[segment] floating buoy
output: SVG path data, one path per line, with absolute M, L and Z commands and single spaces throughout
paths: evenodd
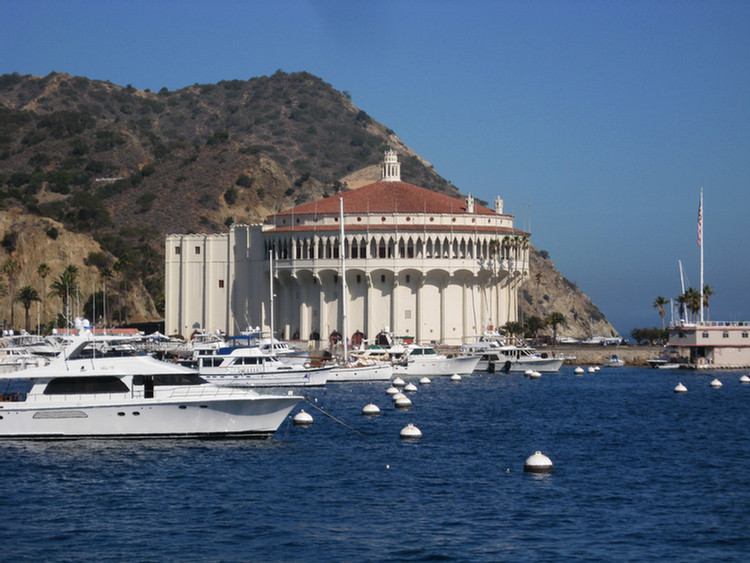
M 594 369 L 595 372 L 601 371 L 599 370 L 601 369 L 600 366 L 595 366 Z
M 711 381 L 710 386 L 713 388 L 718 388 L 722 387 L 722 385 L 721 381 L 716 378 Z
M 398 393 L 399 391 L 396 387 L 392 386 L 386 390 L 386 394 L 389 395 L 393 395 Z
M 410 382 L 404 388 L 404 392 L 416 392 L 417 390 L 417 386 Z
M 575 368 L 574 373 L 577 375 L 582 375 L 584 374 L 584 370 L 583 368 L 579 366 L 580 367 Z
M 381 412 L 378 406 L 372 403 L 371 403 L 364 406 L 362 410 L 362 414 L 366 416 L 373 416 L 380 415 Z
M 746 375 L 742 375 L 744 376 L 741 376 L 740 381 L 742 383 L 750 383 L 750 376 Z
M 392 381 L 392 385 L 395 387 L 400 388 L 404 387 L 406 385 L 405 381 L 402 378 L 398 377 Z
M 395 407 L 399 409 L 408 409 L 412 407 L 412 401 L 408 398 L 406 396 L 402 396 L 395 401 Z
M 539 371 L 533 370 L 531 374 L 530 373 L 529 378 L 533 379 L 537 379 L 541 378 L 542 374 Z
M 524 376 L 527 377 L 531 377 L 534 372 L 534 370 L 532 369 L 528 369 L 524 372 Z
M 415 426 L 410 423 L 400 431 L 400 438 L 405 439 L 421 439 L 422 435 L 421 431 Z
M 422 377 L 419 382 L 421 384 L 427 384 L 431 383 L 431 381 L 428 377 L 424 376 L 426 377 Z
M 674 389 L 674 392 L 677 393 L 685 393 L 687 392 L 687 388 L 680 382 Z
M 539 451 L 537 451 L 527 459 L 524 465 L 524 472 L 543 473 L 553 472 L 553 465 L 550 459 Z
M 391 398 L 394 403 L 398 400 L 402 398 L 406 398 L 406 397 L 403 393 L 399 392 L 397 392 L 391 396 Z
M 308 426 L 313 424 L 313 417 L 308 413 L 302 410 L 293 418 L 293 424 L 296 426 Z
M 453 374 L 450 379 L 455 382 L 460 382 L 462 379 L 460 375 L 458 374 Z
M 596 372 L 596 368 L 593 366 L 589 366 L 587 370 L 589 374 L 590 373 L 594 373 Z

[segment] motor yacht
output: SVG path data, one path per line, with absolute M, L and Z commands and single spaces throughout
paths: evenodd
M 302 397 L 291 395 L 263 395 L 253 390 L 222 387 L 209 383 L 192 369 L 154 359 L 126 343 L 85 334 L 75 337 L 48 365 L 0 375 L 0 439 L 14 438 L 33 439 L 83 438 L 222 437 L 270 437 Z

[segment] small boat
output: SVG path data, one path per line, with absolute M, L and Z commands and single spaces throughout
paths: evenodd
M 73 338 L 60 354 L 45 366 L 0 375 L 0 439 L 140 438 L 171 437 L 270 437 L 302 397 L 290 395 L 262 395 L 251 389 L 230 389 L 210 384 L 195 371 L 176 364 L 162 362 L 137 350 L 127 342 L 83 334 Z
M 625 361 L 615 354 L 613 354 L 608 361 L 603 364 L 603 367 L 622 367 L 625 365 Z

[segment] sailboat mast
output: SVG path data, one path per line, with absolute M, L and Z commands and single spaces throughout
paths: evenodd
M 698 222 L 698 242 L 700 249 L 700 319 L 701 325 L 704 321 L 704 260 L 703 237 L 703 191 L 701 186 Z
M 347 297 L 346 276 L 344 232 L 343 198 L 340 196 L 340 216 L 339 220 L 340 224 L 340 245 L 341 267 L 342 291 L 341 297 L 342 307 L 342 322 L 343 332 L 342 336 L 343 342 L 344 362 L 348 362 L 348 355 L 347 336 L 348 332 L 347 325 Z
M 270 299 L 270 332 L 271 344 L 270 348 L 273 352 L 274 348 L 273 344 L 274 332 L 274 282 L 274 275 L 273 252 L 273 246 L 272 244 L 270 249 L 269 247 L 269 277 Z

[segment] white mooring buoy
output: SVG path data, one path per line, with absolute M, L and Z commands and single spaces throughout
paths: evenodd
M 750 376 L 746 375 L 742 375 L 740 378 L 740 383 L 750 383 Z
M 677 393 L 685 393 L 687 392 L 687 388 L 680 382 L 674 389 L 674 392 Z
M 531 374 L 529 376 L 530 379 L 538 379 L 542 377 L 542 375 L 539 371 L 533 370 Z
M 402 396 L 402 397 L 396 400 L 395 403 L 395 407 L 398 409 L 410 409 L 412 406 L 412 401 L 408 398 L 406 396 Z
M 594 366 L 589 366 L 587 369 L 588 373 L 595 373 L 596 371 L 596 370 Z
M 534 371 L 533 369 L 527 369 L 526 371 L 525 369 L 524 376 L 526 377 L 530 377 L 533 375 Z
M 296 426 L 308 426 L 313 424 L 313 417 L 308 413 L 302 410 L 293 418 L 293 424 Z
M 400 431 L 400 438 L 405 439 L 421 439 L 422 435 L 421 431 L 417 427 L 410 423 Z
M 450 379 L 454 382 L 460 382 L 462 379 L 462 377 L 458 374 L 453 374 Z
M 543 473 L 553 472 L 553 465 L 550 459 L 539 451 L 537 451 L 525 461 L 524 468 L 524 472 Z
M 410 392 L 412 393 L 417 391 L 417 386 L 410 382 L 404 388 L 404 392 Z
M 577 375 L 582 375 L 584 374 L 584 370 L 583 368 L 579 366 L 580 367 L 575 368 L 574 373 Z
M 721 381 L 716 378 L 710 382 L 710 386 L 713 388 L 718 388 L 722 387 L 722 385 Z
M 431 383 L 431 381 L 428 377 L 424 376 L 426 377 L 422 377 L 419 381 L 420 385 L 421 383 L 422 385 Z
M 405 381 L 402 378 L 398 377 L 392 381 L 392 385 L 395 387 L 400 388 L 404 387 L 406 385 Z
M 401 393 L 402 392 L 397 392 L 397 393 L 391 396 L 391 398 L 394 403 L 400 399 L 402 398 L 406 398 L 405 394 Z
M 392 386 L 386 390 L 386 394 L 389 395 L 394 395 L 398 393 L 399 391 L 396 387 Z
M 375 416 L 380 415 L 381 412 L 378 406 L 372 403 L 371 403 L 364 406 L 362 410 L 362 414 L 366 416 Z

